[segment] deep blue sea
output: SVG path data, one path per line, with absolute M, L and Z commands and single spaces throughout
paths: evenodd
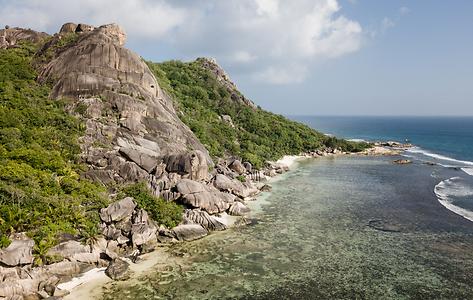
M 461 171 L 450 178 L 439 182 L 434 191 L 442 205 L 468 219 L 473 221 L 473 117 L 364 117 L 358 116 L 354 117 L 342 116 L 290 116 L 291 119 L 304 123 L 324 133 L 348 139 L 359 139 L 369 141 L 394 141 L 411 143 L 416 146 L 402 154 L 418 162 L 435 163 L 446 168 Z
M 407 140 L 423 149 L 431 152 L 458 160 L 469 161 L 473 161 L 473 117 L 357 117 L 302 116 L 293 116 L 290 118 L 304 123 L 314 128 L 327 134 L 332 134 L 340 137 L 352 139 L 361 139 L 370 141 L 383 140 L 392 140 L 402 142 Z

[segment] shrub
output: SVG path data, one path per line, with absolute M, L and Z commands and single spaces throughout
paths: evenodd
M 159 198 L 151 194 L 149 189 L 145 183 L 136 183 L 123 187 L 119 196 L 122 197 L 133 197 L 137 203 L 137 206 L 145 210 L 149 213 L 151 218 L 159 224 L 171 228 L 176 226 L 182 221 L 183 207 L 171 201 L 167 201 L 162 198 Z
M 50 247 L 57 243 L 61 235 L 66 233 L 87 239 L 92 235 L 97 234 L 97 226 L 99 222 L 98 209 L 106 205 L 108 201 L 103 187 L 86 180 L 80 179 L 78 174 L 83 167 L 79 164 L 77 155 L 81 152 L 77 140 L 83 132 L 83 126 L 80 121 L 69 115 L 64 110 L 65 102 L 48 99 L 50 86 L 38 84 L 35 80 L 37 74 L 30 64 L 36 49 L 30 45 L 24 45 L 18 48 L 0 50 L 0 247 L 8 246 L 8 236 L 15 232 L 25 232 L 36 241 L 34 252 L 37 265 L 48 261 L 45 254 Z

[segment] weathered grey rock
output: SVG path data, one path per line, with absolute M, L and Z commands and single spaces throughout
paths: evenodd
M 17 296 L 22 296 L 24 292 L 24 290 L 20 280 L 19 280 L 15 282 L 6 282 L 0 283 L 0 299 L 19 299 L 17 298 L 13 298 Z
M 155 158 L 187 153 L 191 149 L 199 150 L 207 162 L 211 161 L 207 151 L 187 126 L 181 122 L 175 111 L 172 100 L 159 86 L 154 76 L 140 56 L 123 47 L 126 36 L 119 26 L 114 24 L 101 26 L 96 28 L 79 23 L 75 31 L 80 33 L 77 41 L 62 48 L 51 61 L 42 68 L 39 78 L 40 82 L 52 81 L 54 85 L 51 98 L 73 98 L 71 109 L 81 104 L 86 106 L 86 112 L 81 116 L 85 119 L 86 129 L 85 134 L 80 141 L 83 159 L 89 162 L 90 169 L 84 176 L 104 183 L 117 182 L 135 182 L 147 179 L 149 173 L 156 167 Z M 195 174 L 204 172 L 203 167 L 191 173 L 200 179 L 205 175 Z M 48 51 L 47 47 L 41 51 Z
M 204 184 L 188 179 L 182 179 L 181 181 L 177 183 L 176 187 L 179 192 L 180 193 L 184 195 L 191 194 L 202 193 L 207 191 L 206 187 Z
M 16 28 L 12 28 L 4 29 L 0 30 L 0 49 L 5 48 L 15 47 L 19 43 L 24 42 L 37 43 L 49 37 L 49 35 L 43 32 L 37 32 L 33 30 L 20 28 L 14 27 Z
M 121 259 L 114 259 L 114 260 L 110 262 L 109 266 L 106 268 L 105 273 L 107 276 L 114 280 L 125 280 L 130 278 L 131 272 L 129 269 L 129 264 L 125 261 Z
M 143 180 L 147 178 L 148 177 L 148 173 L 143 169 L 133 162 L 125 162 L 120 165 L 118 169 L 118 173 L 120 177 L 124 179 L 124 181 L 129 182 L 138 182 Z
M 81 267 L 79 262 L 65 261 L 45 266 L 45 270 L 50 274 L 58 276 L 72 276 L 80 273 L 81 271 Z
M 243 165 L 239 160 L 234 160 L 229 166 L 230 169 L 234 171 L 240 175 L 246 173 L 246 169 Z
M 183 219 L 186 224 L 198 224 L 205 228 L 206 230 L 211 231 L 218 231 L 227 229 L 227 226 L 214 217 L 209 215 L 207 212 L 196 209 L 192 210 L 187 208 L 183 215 Z
M 207 186 L 201 183 L 187 179 L 182 179 L 176 186 L 178 192 L 182 194 L 181 198 L 184 203 L 191 206 L 195 208 L 200 208 L 206 211 L 211 214 L 215 213 L 222 212 L 228 209 L 229 205 L 228 201 L 230 200 L 231 196 L 230 197 L 210 186 Z
M 82 244 L 77 241 L 71 240 L 59 244 L 55 246 L 48 250 L 47 255 L 52 256 L 58 256 L 64 258 L 69 258 L 77 254 L 84 253 L 90 253 L 90 247 Z
M 240 197 L 245 198 L 254 195 L 259 191 L 254 187 L 249 184 L 248 186 L 236 179 L 232 179 L 226 176 L 221 174 L 217 174 L 213 179 L 213 185 L 219 190 L 234 194 Z
M 85 253 L 77 253 L 69 257 L 70 260 L 89 264 L 94 264 L 99 262 L 100 258 L 100 254 L 96 253 L 87 253 L 83 252 Z
M 208 234 L 207 230 L 200 225 L 198 224 L 182 224 L 184 225 L 179 225 L 172 229 L 172 231 L 176 237 L 179 241 L 190 241 L 198 239 L 203 237 L 207 235 Z
M 0 265 L 0 282 L 9 281 L 15 281 L 19 279 L 20 279 L 16 268 L 6 267 L 1 267 Z
M 98 265 L 102 265 L 102 259 L 105 254 L 110 260 L 116 259 L 119 255 L 120 251 L 119 245 L 119 242 L 115 240 L 106 240 L 105 238 L 101 237 L 97 239 L 91 244 L 91 252 L 97 255 L 101 258 L 97 263 Z M 108 266 L 107 262 L 104 266 Z
M 77 27 L 78 25 L 74 23 L 69 23 L 71 22 L 63 24 L 59 32 L 61 34 L 72 33 L 76 32 Z
M 235 128 L 235 126 L 232 120 L 231 116 L 227 115 L 223 115 L 221 116 L 222 120 L 223 121 L 229 125 L 230 127 Z
M 113 221 L 117 222 L 122 220 L 126 218 L 130 218 L 131 217 L 136 206 L 136 204 L 132 197 L 127 197 L 111 204 L 106 208 L 101 209 L 100 214 L 102 221 L 109 223 Z
M 144 244 L 152 240 L 156 240 L 157 238 L 156 234 L 157 230 L 157 228 L 151 223 L 147 224 L 137 224 L 133 225 L 132 232 L 132 241 L 135 246 L 139 246 Z
M 83 32 L 87 32 L 91 31 L 95 29 L 95 27 L 87 24 L 81 24 L 83 23 L 79 24 L 78 24 L 75 30 L 75 31 L 79 33 Z M 123 39 L 122 43 L 124 43 L 124 38 L 126 37 L 121 37 L 120 40 Z
M 250 210 L 247 206 L 242 203 L 238 201 L 235 201 L 229 209 L 229 214 L 235 216 L 242 216 L 247 213 L 251 211 Z
M 260 191 L 265 192 L 271 192 L 272 188 L 269 184 L 264 184 L 260 187 Z
M 121 154 L 128 159 L 134 162 L 148 173 L 149 173 L 154 169 L 155 169 L 158 163 L 158 158 L 156 152 L 156 156 L 150 155 L 151 154 L 141 152 L 139 149 L 125 148 L 121 148 L 120 151 Z
M 208 163 L 206 155 L 202 151 L 197 150 L 182 154 L 176 155 L 170 155 L 163 158 L 163 162 L 165 163 L 166 167 L 166 171 L 180 174 L 181 175 L 188 175 L 189 179 L 195 180 L 199 180 L 206 179 L 208 175 Z
M 121 235 L 121 230 L 118 229 L 112 224 L 109 225 L 104 227 L 102 231 L 102 233 L 107 239 L 114 240 L 118 239 L 122 234 Z
M 0 263 L 7 266 L 18 266 L 22 265 L 31 264 L 34 258 L 32 254 L 32 250 L 34 246 L 34 241 L 30 239 L 24 240 L 13 240 L 9 246 L 3 250 L 0 251 Z
M 150 220 L 149 216 L 146 210 L 142 209 L 140 209 L 136 211 L 136 212 L 133 216 L 133 224 L 137 225 L 138 224 L 149 224 Z
M 405 164 L 409 164 L 413 162 L 412 161 L 407 159 L 399 159 L 392 162 L 396 164 L 401 164 L 401 165 Z

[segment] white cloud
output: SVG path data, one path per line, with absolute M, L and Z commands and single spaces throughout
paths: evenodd
M 257 13 L 260 15 L 267 15 L 272 16 L 274 17 L 278 15 L 279 11 L 279 4 L 278 0 L 255 0 L 257 7 Z
M 396 24 L 400 22 L 403 17 L 409 14 L 411 10 L 407 7 L 405 6 L 401 6 L 398 11 L 393 18 L 388 17 L 384 17 L 379 24 L 374 29 L 368 30 L 367 31 L 367 32 L 371 38 L 375 38 L 380 35 L 384 35 L 388 30 L 396 26 Z
M 277 66 L 268 66 L 265 70 L 256 73 L 252 76 L 255 80 L 277 85 L 285 84 L 298 83 L 303 82 L 307 75 L 308 71 L 307 67 L 302 65 L 296 64 L 291 65 Z
M 383 33 L 387 30 L 395 26 L 395 22 L 389 18 L 387 17 L 386 17 L 382 20 L 381 25 L 381 30 Z
M 80 22 L 98 25 L 116 22 L 123 26 L 129 34 L 137 35 L 145 37 L 161 37 L 177 26 L 182 25 L 188 16 L 188 12 L 182 8 L 176 7 L 166 1 L 162 0 L 153 1 L 143 0 L 113 1 L 115 0 L 87 0 L 75 1 L 49 0 L 27 0 L 23 1 L 9 1 L 0 7 L 1 22 L 15 26 L 30 27 L 39 30 L 53 32 L 57 31 L 62 23 L 69 22 Z
M 406 6 L 402 6 L 399 10 L 399 14 L 402 16 L 409 14 L 411 10 L 407 7 Z
M 238 63 L 248 63 L 256 60 L 257 58 L 257 56 L 253 55 L 250 53 L 246 51 L 235 51 L 237 52 L 233 53 L 229 59 L 231 61 Z
M 155 44 L 163 44 L 188 58 L 205 55 L 215 57 L 226 66 L 245 64 L 244 72 L 257 80 L 275 84 L 301 82 L 310 71 L 314 63 L 322 60 L 331 59 L 357 51 L 361 46 L 363 31 L 359 23 L 342 15 L 340 6 L 337 0 L 295 0 L 291 1 L 271 0 L 212 0 L 202 1 L 182 0 L 178 1 L 166 0 L 85 0 L 77 1 L 43 0 L 0 1 L 1 22 L 5 24 L 28 27 L 51 32 L 57 31 L 61 24 L 68 21 L 81 22 L 97 25 L 114 22 L 120 24 L 134 40 L 141 39 L 140 43 Z

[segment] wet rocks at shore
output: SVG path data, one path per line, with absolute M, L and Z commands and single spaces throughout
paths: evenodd
M 131 271 L 129 269 L 129 263 L 119 258 L 112 260 L 108 266 L 105 271 L 105 274 L 112 279 L 121 281 L 129 279 L 131 275 Z
M 411 164 L 412 162 L 411 160 L 405 159 L 396 159 L 398 160 L 394 160 L 393 163 L 396 164 L 403 165 L 407 164 Z

